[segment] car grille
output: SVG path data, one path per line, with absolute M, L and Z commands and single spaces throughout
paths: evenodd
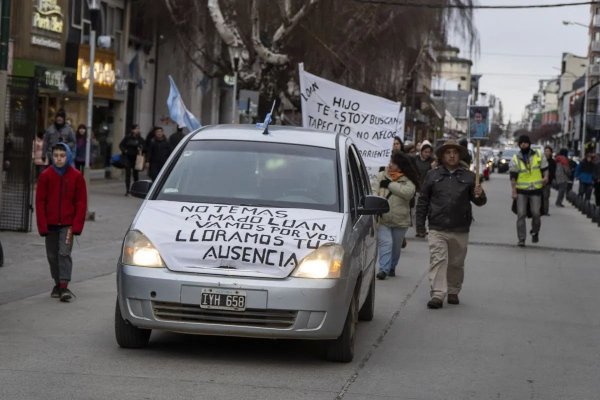
M 261 327 L 280 328 L 288 328 L 293 325 L 298 311 L 276 310 L 248 309 L 244 311 L 234 311 L 212 310 L 202 309 L 199 305 L 152 301 L 153 311 L 156 319 L 166 321 L 218 324 Z

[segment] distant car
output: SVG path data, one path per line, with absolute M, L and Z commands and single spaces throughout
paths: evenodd
M 205 127 L 187 136 L 177 147 L 153 184 L 148 181 L 138 181 L 132 186 L 131 194 L 145 199 L 124 239 L 117 269 L 118 297 L 115 312 L 115 338 L 122 348 L 146 347 L 153 329 L 195 334 L 285 339 L 307 339 L 324 341 L 327 359 L 342 362 L 352 361 L 358 320 L 372 320 L 374 313 L 376 256 L 376 215 L 389 211 L 388 200 L 371 194 L 369 176 L 356 145 L 345 135 L 298 128 L 271 126 L 267 134 L 253 126 L 230 126 Z
M 511 161 L 513 157 L 519 150 L 517 149 L 506 149 L 499 153 L 498 166 L 498 172 L 501 173 L 508 172 L 510 164 Z

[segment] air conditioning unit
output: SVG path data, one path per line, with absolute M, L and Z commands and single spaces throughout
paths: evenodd
M 99 36 L 98 39 L 97 44 L 99 48 L 111 48 L 111 44 L 112 38 L 111 36 L 101 35 L 103 36 Z

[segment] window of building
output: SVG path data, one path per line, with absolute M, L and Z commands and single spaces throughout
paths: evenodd
M 111 49 L 115 52 L 117 59 L 122 59 L 123 39 L 124 0 L 103 0 L 101 4 L 101 16 L 102 22 L 101 27 L 101 31 L 97 32 L 97 36 L 104 35 L 111 37 Z M 72 0 L 72 12 L 71 23 L 72 27 L 80 31 L 80 43 L 89 43 L 89 38 L 91 26 L 89 11 L 87 0 Z

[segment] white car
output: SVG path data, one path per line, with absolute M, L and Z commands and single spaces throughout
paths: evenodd
M 228 125 L 204 128 L 188 135 L 173 152 L 154 183 L 139 181 L 132 186 L 131 194 L 145 198 L 124 240 L 118 267 L 118 298 L 115 314 L 115 331 L 118 344 L 123 347 L 142 347 L 147 345 L 153 329 L 197 334 L 273 338 L 310 339 L 324 341 L 328 360 L 347 362 L 353 359 L 357 320 L 372 320 L 374 309 L 376 257 L 376 215 L 389 211 L 387 200 L 371 194 L 367 172 L 358 150 L 348 136 L 299 128 L 270 127 L 267 134 L 253 126 Z

